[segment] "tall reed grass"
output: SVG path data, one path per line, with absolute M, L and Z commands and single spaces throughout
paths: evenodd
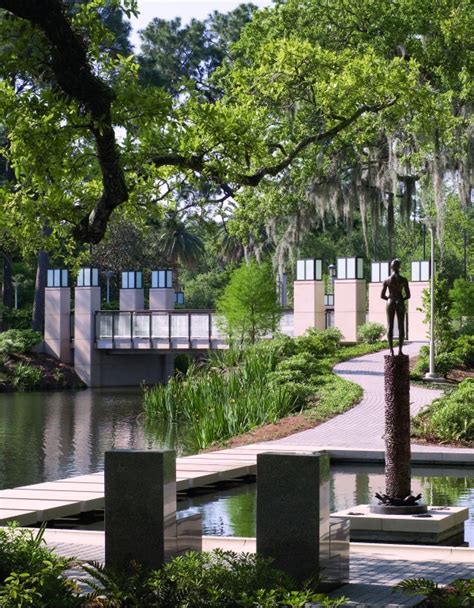
M 192 364 L 186 372 L 173 378 L 165 385 L 145 390 L 144 407 L 147 417 L 181 423 L 186 429 L 186 437 L 197 448 L 201 449 L 215 442 L 222 441 L 266 423 L 275 422 L 294 411 L 297 402 L 285 387 L 269 385 L 268 374 L 276 369 L 277 357 L 272 350 L 248 348 L 244 351 L 232 350 L 212 354 L 205 364 Z

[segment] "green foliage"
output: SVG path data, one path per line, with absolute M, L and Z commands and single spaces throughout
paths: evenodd
M 382 324 L 370 322 L 359 326 L 358 331 L 358 337 L 363 343 L 373 344 L 380 340 L 385 333 L 386 329 Z
M 308 412 L 312 419 L 323 420 L 346 410 L 361 398 L 362 390 L 359 386 L 333 374 L 331 368 L 337 361 L 346 359 L 345 347 L 340 347 L 340 332 L 334 329 L 322 330 L 310 330 L 302 337 L 294 338 L 279 336 L 271 340 L 262 340 L 255 344 L 241 349 L 232 349 L 211 353 L 207 361 L 189 367 L 185 373 L 180 373 L 166 385 L 144 390 L 144 408 L 149 420 L 156 418 L 169 421 L 179 421 L 186 430 L 187 436 L 194 446 L 202 448 L 216 441 L 222 441 L 260 425 L 276 422 L 281 418 L 304 408 L 311 408 Z M 350 348 L 350 356 L 357 356 L 374 350 L 374 346 L 361 344 Z
M 470 318 L 474 318 L 474 283 L 461 278 L 455 279 L 452 287 L 449 292 L 449 296 L 452 303 L 450 313 L 452 318 L 458 320 L 462 323 L 464 321 L 469 321 Z
M 12 329 L 0 334 L 0 353 L 6 353 L 17 354 L 31 352 L 34 347 L 42 341 L 42 337 L 41 334 L 30 329 L 23 330 L 21 329 Z
M 432 580 L 423 578 L 416 579 L 408 579 L 397 584 L 394 588 L 408 595 L 422 595 L 427 597 L 423 605 L 427 608 L 460 608 L 472 606 L 474 601 L 474 578 L 470 579 L 457 579 L 448 585 L 442 586 Z
M 413 431 L 415 436 L 420 436 L 446 443 L 462 443 L 470 446 L 474 445 L 474 412 L 472 406 L 474 402 L 474 379 L 464 379 L 457 388 L 445 396 L 436 400 L 429 406 L 421 411 L 413 420 Z
M 31 329 L 32 321 L 32 306 L 29 306 L 16 309 L 7 307 L 2 307 L 2 315 L 5 326 L 6 326 L 12 329 L 26 330 Z
M 219 299 L 217 307 L 218 312 L 224 319 L 223 326 L 227 335 L 240 343 L 249 342 L 253 344 L 257 338 L 275 330 L 281 315 L 281 310 L 278 304 L 274 278 L 269 264 L 265 263 L 260 264 L 253 262 L 243 264 L 232 273 L 230 281 L 225 290 L 223 296 Z
M 42 378 L 42 372 L 39 368 L 24 362 L 20 362 L 14 367 L 12 379 L 12 384 L 18 391 L 24 391 L 33 390 L 39 386 Z
M 454 337 L 454 331 L 452 326 L 450 293 L 448 281 L 440 276 L 435 279 L 435 288 L 434 307 L 435 311 L 434 330 L 434 336 L 436 353 L 448 352 L 451 348 Z M 423 290 L 422 298 L 425 315 L 425 323 L 430 324 L 430 289 Z
M 202 273 L 193 276 L 185 282 L 185 302 L 187 308 L 196 309 L 214 309 L 218 300 L 229 281 L 229 273 L 221 270 L 215 270 Z
M 80 598 L 75 584 L 65 576 L 65 571 L 72 566 L 72 560 L 59 557 L 46 547 L 43 540 L 44 527 L 37 534 L 32 530 L 17 528 L 14 524 L 0 530 L 0 605 L 5 608 L 20 608 L 24 607 L 41 608 L 48 606 L 59 606 L 66 608 L 78 608 L 84 605 L 84 598 Z
M 190 552 L 174 558 L 158 571 L 147 571 L 135 565 L 126 573 L 115 572 L 96 563 L 83 567 L 96 582 L 85 579 L 87 583 L 96 589 L 96 597 L 104 608 L 124 608 L 130 606 L 146 606 L 160 608 L 232 608 L 257 606 L 261 608 L 281 608 L 302 607 L 311 602 L 320 602 L 328 608 L 335 608 L 343 604 L 344 599 L 331 600 L 308 586 L 296 591 L 296 586 L 287 575 L 273 568 L 270 561 L 251 554 L 215 550 L 211 552 L 196 553 Z
M 267 376 L 274 369 L 277 362 L 272 352 L 263 353 L 250 348 L 242 352 L 223 355 L 223 361 L 216 361 L 216 355 L 211 359 L 208 366 L 199 368 L 193 365 L 188 368 L 185 374 L 173 378 L 165 385 L 145 390 L 144 405 L 147 416 L 163 418 L 172 421 L 179 421 L 185 426 L 187 439 L 197 448 L 204 448 L 216 441 L 223 441 L 260 425 L 276 421 L 294 410 L 295 406 L 294 398 L 284 386 L 269 387 Z M 237 358 L 237 365 L 228 367 L 225 361 L 234 356 Z
M 453 349 L 453 354 L 463 365 L 474 368 L 474 335 L 460 335 L 456 340 Z

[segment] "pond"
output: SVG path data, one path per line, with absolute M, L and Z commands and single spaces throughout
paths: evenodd
M 142 416 L 142 394 L 140 390 L 87 389 L 82 391 L 45 393 L 16 393 L 0 394 L 0 489 L 8 488 L 64 478 L 103 470 L 103 451 L 113 448 L 176 448 L 179 454 L 189 453 L 186 442 L 169 428 L 147 427 Z M 212 494 L 179 502 L 179 509 L 198 509 L 203 513 L 205 533 L 243 536 L 254 536 L 255 516 L 255 483 Z M 474 547 L 474 481 L 468 469 L 415 469 L 413 491 L 421 491 L 428 502 L 440 504 L 470 506 L 471 518 L 466 526 L 466 537 Z M 383 473 L 381 467 L 334 465 L 331 483 L 331 510 L 337 510 L 368 502 L 375 491 L 383 489 Z
M 184 513 L 200 512 L 203 519 L 203 533 L 209 535 L 254 537 L 256 521 L 256 495 L 257 483 L 240 485 L 212 494 L 184 498 L 178 502 L 178 509 Z M 464 506 L 470 508 L 470 516 L 465 525 L 465 541 L 474 548 L 474 481 L 468 469 L 441 468 L 437 467 L 412 467 L 412 489 L 415 494 L 421 492 L 425 501 L 438 506 Z M 330 513 L 352 507 L 358 504 L 369 504 L 375 492 L 383 490 L 384 484 L 383 468 L 379 465 L 341 464 L 332 464 L 331 468 L 330 491 Z

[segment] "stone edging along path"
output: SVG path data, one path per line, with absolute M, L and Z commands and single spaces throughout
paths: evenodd
M 279 440 L 268 442 L 274 445 L 306 446 L 316 449 L 322 446 L 326 448 L 377 449 L 384 449 L 384 379 L 383 375 L 384 357 L 389 351 L 385 350 L 359 357 L 336 365 L 334 371 L 339 375 L 360 385 L 364 391 L 364 395 L 360 403 L 348 411 L 312 429 L 300 432 Z M 411 414 L 415 415 L 426 405 L 441 395 L 441 391 L 412 385 L 410 390 Z M 409 343 L 404 348 L 404 353 L 410 356 L 416 356 L 422 343 Z M 433 446 L 415 445 L 411 446 L 418 451 L 433 450 Z M 456 452 L 461 450 L 436 446 L 436 451 Z

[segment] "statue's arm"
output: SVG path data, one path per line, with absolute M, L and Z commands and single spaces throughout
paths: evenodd
M 404 300 L 406 300 L 410 299 L 411 295 L 409 285 L 408 280 L 405 279 L 404 285 L 405 291 L 405 295 Z
M 381 295 L 380 297 L 385 300 L 388 300 L 388 296 L 386 294 L 388 287 L 388 285 L 386 281 L 384 281 L 382 290 Z

